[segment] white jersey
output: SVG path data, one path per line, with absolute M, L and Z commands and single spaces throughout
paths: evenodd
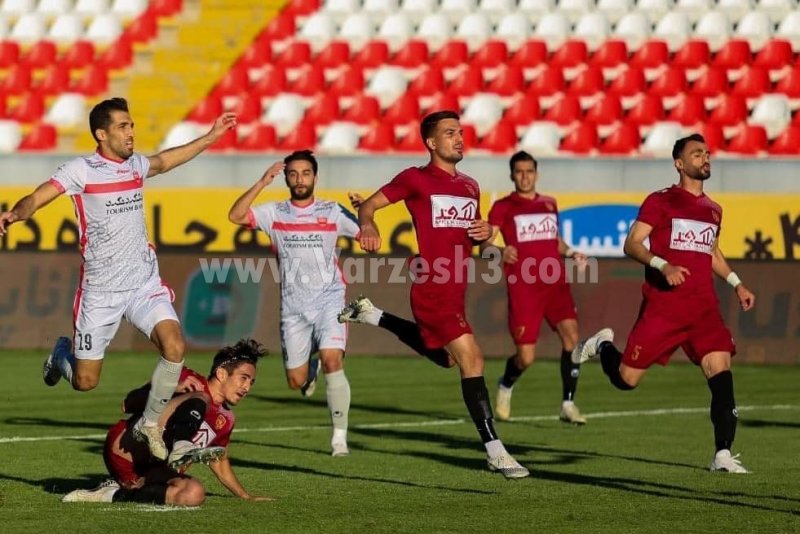
M 288 201 L 264 203 L 249 210 L 250 226 L 261 229 L 269 235 L 279 261 L 281 277 L 281 307 L 284 314 L 312 310 L 320 307 L 321 303 L 332 298 L 340 305 L 344 298 L 345 284 L 338 262 L 337 240 L 339 236 L 356 237 L 359 232 L 359 226 L 354 215 L 336 202 L 316 200 L 306 207 L 299 207 Z
M 143 192 L 144 181 L 149 170 L 149 159 L 139 154 L 134 154 L 125 161 L 113 161 L 96 153 L 89 156 L 76 158 L 67 162 L 57 169 L 49 183 L 72 197 L 80 233 L 80 251 L 83 259 L 80 286 L 83 290 L 102 291 L 127 291 L 142 288 L 150 279 L 159 276 L 156 256 L 153 248 L 148 242 L 144 211 Z

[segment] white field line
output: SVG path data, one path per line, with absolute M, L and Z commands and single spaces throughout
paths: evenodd
M 583 414 L 590 419 L 674 415 L 704 413 L 709 411 L 708 407 L 680 407 L 674 408 L 643 410 L 615 411 L 588 413 Z M 466 419 L 458 418 L 420 421 L 390 422 L 352 425 L 352 429 L 393 428 L 407 428 L 456 425 L 466 423 Z M 0 444 L 12 443 L 69 440 L 97 440 L 104 439 L 107 434 L 84 434 L 79 435 L 44 436 L 26 437 L 17 436 L 0 438 Z M 330 430 L 330 425 L 308 425 L 304 426 L 263 427 L 251 428 L 235 428 L 235 434 L 246 433 L 263 433 L 320 430 Z M 800 405 L 782 404 L 775 405 L 753 405 L 736 407 L 739 412 L 749 411 L 792 410 L 800 409 Z M 509 421 L 524 422 L 549 421 L 558 420 L 558 416 L 553 415 L 512 417 Z

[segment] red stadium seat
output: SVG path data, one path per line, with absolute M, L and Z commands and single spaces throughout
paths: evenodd
M 79 40 L 74 42 L 70 48 L 63 54 L 59 60 L 60 64 L 68 68 L 75 69 L 83 68 L 94 61 L 95 49 L 92 42 L 83 40 Z
M 594 53 L 591 58 L 590 63 L 595 66 L 603 68 L 613 68 L 627 63 L 628 59 L 628 50 L 625 41 L 611 39 L 604 42 Z
M 135 42 L 147 42 L 156 37 L 158 33 L 158 29 L 157 18 L 152 10 L 148 9 L 142 13 L 139 17 L 130 23 L 124 31 L 121 38 Z
M 800 99 L 800 66 L 795 66 L 776 83 L 774 91 L 777 93 L 781 93 L 786 95 L 790 98 L 796 99 Z
M 791 44 L 789 41 L 781 39 L 772 39 L 766 43 L 764 47 L 759 51 L 754 60 L 753 66 L 768 69 L 778 69 L 791 64 L 793 53 Z
M 321 92 L 325 91 L 325 82 L 323 70 L 312 65 L 305 65 L 300 71 L 297 79 L 290 83 L 289 91 L 308 97 L 313 96 Z
M 504 65 L 500 70 L 496 77 L 488 84 L 487 91 L 502 96 L 512 96 L 523 91 L 524 87 L 524 77 L 521 68 L 515 65 Z
M 262 72 L 262 77 L 255 81 L 249 90 L 251 94 L 261 96 L 274 96 L 284 91 L 286 84 L 286 78 L 284 70 L 269 64 Z
M 716 53 L 712 65 L 721 69 L 736 69 L 750 64 L 752 57 L 749 41 L 740 39 L 731 39 L 725 43 L 721 49 Z
M 394 126 L 385 122 L 381 122 L 372 126 L 360 140 L 359 145 L 359 149 L 371 152 L 388 152 L 393 149 L 395 142 Z
M 648 126 L 662 120 L 664 116 L 664 110 L 661 98 L 657 96 L 648 94 L 643 94 L 641 100 L 634 105 L 628 112 L 625 118 L 625 122 L 629 122 L 638 126 Z
M 709 64 L 711 55 L 710 48 L 708 42 L 704 40 L 689 40 L 678 50 L 672 59 L 671 66 L 683 69 L 697 69 Z
M 627 123 L 622 123 L 615 131 L 604 140 L 600 146 L 600 152 L 604 154 L 614 154 L 625 155 L 633 153 L 638 150 L 641 143 L 641 137 L 637 126 Z
M 247 69 L 241 65 L 234 65 L 225 75 L 217 85 L 213 91 L 217 96 L 236 95 L 247 91 L 249 83 L 249 79 Z
M 182 0 L 152 0 L 149 7 L 158 17 L 167 17 L 172 16 L 178 13 L 182 10 Z
M 293 151 L 313 148 L 316 144 L 317 138 L 314 126 L 302 120 L 290 133 L 278 142 L 277 148 L 281 151 Z
M 43 96 L 41 93 L 26 93 L 21 98 L 15 107 L 8 112 L 9 118 L 18 122 L 28 124 L 38 122 L 43 115 L 45 108 Z
M 361 67 L 363 69 L 375 69 L 389 62 L 389 48 L 387 43 L 382 41 L 370 41 L 354 56 L 351 63 L 355 66 Z
M 694 94 L 705 97 L 715 97 L 727 93 L 729 89 L 729 84 L 726 71 L 721 68 L 708 68 L 693 84 L 691 90 L 692 94 Z
M 44 76 L 37 86 L 38 91 L 47 96 L 57 95 L 68 90 L 70 83 L 70 75 L 69 68 L 63 64 L 56 64 L 48 68 Z
M 646 90 L 646 80 L 643 72 L 639 68 L 629 67 L 613 79 L 608 88 L 609 93 L 614 95 L 628 97 L 633 96 Z
M 648 91 L 649 94 L 660 97 L 674 97 L 688 92 L 688 85 L 684 70 L 674 67 L 670 67 L 659 75 L 653 82 Z
M 222 104 L 219 97 L 212 95 L 210 95 L 196 105 L 186 118 L 187 121 L 202 123 L 213 123 L 223 110 Z
M 310 63 L 311 57 L 311 48 L 309 43 L 304 41 L 293 41 L 272 63 L 283 68 L 298 68 Z
M 363 95 L 359 95 L 347 110 L 344 115 L 343 120 L 360 124 L 371 124 L 380 122 L 380 105 L 377 99 L 374 97 Z
M 706 120 L 706 112 L 703 97 L 692 94 L 685 94 L 677 104 L 676 106 L 671 109 L 668 115 L 668 120 L 678 122 L 685 126 L 693 126 Z
M 238 123 L 243 124 L 247 124 L 258 120 L 262 113 L 262 109 L 260 97 L 247 93 L 238 96 L 231 110 L 236 114 Z
M 320 0 L 292 0 L 284 5 L 282 12 L 294 16 L 300 15 L 305 16 L 310 15 L 320 9 Z
M 721 125 L 705 123 L 699 127 L 699 133 L 703 136 L 710 151 L 713 152 L 719 151 L 723 149 L 725 145 L 725 138 Z
M 338 96 L 330 92 L 325 92 L 316 96 L 314 100 L 308 108 L 303 119 L 311 124 L 320 125 L 326 125 L 338 119 L 341 114 Z
M 722 126 L 736 126 L 746 121 L 748 113 L 747 106 L 744 98 L 740 96 L 724 94 L 718 106 L 713 109 L 708 119 L 708 122 Z
M 131 40 L 120 39 L 108 47 L 97 59 L 96 64 L 108 69 L 122 69 L 127 67 L 133 63 L 133 52 Z
M 496 153 L 509 153 L 516 147 L 517 139 L 515 129 L 512 125 L 501 120 L 478 142 L 477 148 L 490 151 Z
M 520 96 L 506 111 L 503 117 L 503 120 L 515 126 L 524 126 L 533 122 L 539 117 L 540 111 L 538 97 L 529 94 Z
M 421 139 L 418 129 L 414 129 L 404 136 L 395 146 L 395 150 L 399 152 L 416 153 L 425 152 L 426 148 Z
M 364 87 L 364 78 L 362 70 L 358 67 L 352 66 L 348 66 L 338 75 L 329 88 L 328 91 L 338 96 L 354 96 L 361 93 Z
M 445 82 L 443 74 L 441 70 L 435 68 L 427 67 L 408 85 L 408 92 L 413 95 L 424 96 L 431 95 L 443 91 L 445 87 Z
M 618 97 L 606 94 L 596 103 L 592 107 L 588 109 L 584 117 L 584 121 L 590 123 L 602 126 L 606 126 L 614 123 L 620 120 L 622 116 L 622 107 Z
M 419 120 L 421 114 L 418 100 L 416 96 L 409 93 L 405 93 L 389 106 L 384 115 L 383 122 L 395 125 L 405 125 Z
M 732 138 L 727 147 L 727 151 L 745 155 L 756 155 L 767 150 L 768 142 L 767 132 L 763 126 L 746 125 L 738 134 Z
M 6 116 L 6 101 L 4 95 L 0 94 L 0 119 L 5 118 Z
M 548 109 L 544 116 L 544 120 L 551 121 L 563 126 L 569 125 L 575 121 L 580 119 L 581 115 L 581 107 L 577 96 L 569 94 L 560 99 Z
M 264 33 L 262 34 L 271 40 L 280 41 L 289 38 L 295 34 L 296 30 L 294 15 L 287 13 L 281 13 L 271 20 Z
M 0 41 L 0 68 L 8 68 L 19 63 L 20 49 L 18 43 L 11 41 Z
M 56 148 L 57 142 L 57 132 L 55 127 L 49 124 L 41 123 L 35 125 L 31 131 L 23 138 L 18 148 L 20 150 L 26 151 L 49 150 Z
M 459 40 L 450 40 L 443 45 L 434 55 L 431 60 L 431 65 L 437 68 L 453 68 L 467 63 L 469 55 L 468 48 L 466 42 Z
M 439 110 L 445 110 L 460 111 L 460 107 L 457 96 L 447 92 L 441 92 L 432 96 L 431 101 L 426 105 L 425 112 L 428 113 Z
M 391 60 L 391 64 L 406 68 L 416 68 L 428 64 L 429 52 L 428 46 L 425 41 L 414 39 L 409 39 L 403 46 L 394 56 Z
M 777 136 L 769 148 L 769 153 L 776 155 L 790 155 L 795 156 L 800 155 L 800 125 L 789 125 L 786 129 Z
M 538 96 L 553 96 L 564 91 L 565 84 L 562 70 L 554 67 L 547 66 L 532 80 L 528 87 L 527 93 Z
M 463 134 L 462 132 L 463 141 L 465 149 L 469 149 L 478 146 L 478 137 L 475 128 L 472 124 L 462 124 Z M 415 131 L 419 132 L 419 126 L 418 124 Z
M 597 131 L 595 125 L 591 123 L 581 123 L 561 140 L 560 150 L 580 154 L 587 154 L 594 150 L 599 145 Z
M 448 86 L 447 91 L 458 97 L 466 97 L 471 96 L 480 91 L 483 87 L 483 81 L 482 70 L 478 67 L 470 66 L 459 74 Z
M 315 64 L 320 68 L 327 69 L 332 69 L 341 67 L 349 64 L 350 54 L 350 47 L 347 42 L 335 40 L 330 42 L 314 59 Z
M 101 66 L 92 64 L 83 71 L 82 76 L 71 86 L 70 91 L 80 93 L 86 96 L 97 96 L 105 93 L 108 89 L 108 74 L 106 69 Z
M 477 50 L 471 61 L 471 64 L 477 66 L 484 68 L 494 68 L 506 64 L 508 60 L 508 48 L 505 42 L 492 39 L 485 42 L 482 47 Z
M 604 76 L 601 69 L 597 67 L 589 67 L 584 70 L 569 84 L 568 91 L 572 94 L 580 96 L 593 96 L 603 91 L 605 86 Z
M 573 68 L 585 63 L 588 58 L 588 48 L 586 42 L 581 40 L 568 40 L 563 43 L 561 47 L 555 51 L 548 63 L 552 66 L 560 68 Z
M 666 42 L 658 40 L 652 40 L 644 43 L 633 55 L 630 61 L 630 65 L 634 66 L 641 69 L 653 69 L 667 64 L 670 56 L 668 46 Z
M 0 95 L 21 95 L 28 92 L 31 87 L 32 83 L 31 69 L 27 65 L 17 64 L 12 66 L 5 74 L 4 78 L 0 78 Z
M 545 42 L 540 40 L 528 40 L 515 52 L 511 58 L 510 63 L 524 68 L 529 68 L 536 67 L 544 63 L 548 56 L 548 50 Z
M 42 69 L 48 67 L 56 62 L 57 50 L 55 43 L 47 40 L 40 40 L 33 45 L 21 59 L 21 63 L 33 69 Z
M 236 63 L 246 68 L 259 68 L 271 62 L 272 60 L 272 48 L 271 41 L 265 38 L 258 37 L 254 40 L 244 52 Z
M 735 84 L 730 94 L 742 96 L 746 98 L 755 98 L 760 96 L 765 93 L 770 92 L 772 86 L 769 73 L 766 69 L 755 67 L 748 67 L 739 80 Z
M 237 140 L 236 147 L 238 150 L 249 151 L 264 151 L 274 148 L 276 143 L 276 133 L 274 127 L 268 124 L 260 123 L 253 128 L 247 136 Z

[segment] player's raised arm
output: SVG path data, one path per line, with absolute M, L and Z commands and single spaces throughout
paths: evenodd
M 392 204 L 382 191 L 378 191 L 360 204 L 358 212 L 358 218 L 361 231 L 359 238 L 359 242 L 362 249 L 368 252 L 373 252 L 379 250 L 381 243 L 381 239 L 380 234 L 374 220 L 374 215 L 376 211 Z
M 6 234 L 8 226 L 16 222 L 27 220 L 39 209 L 50 203 L 62 193 L 54 184 L 48 181 L 43 183 L 36 188 L 33 192 L 19 200 L 10 211 L 0 213 L 0 235 Z
M 232 223 L 247 226 L 251 225 L 248 217 L 248 213 L 253 203 L 262 190 L 273 182 L 274 178 L 284 170 L 285 166 L 284 161 L 278 161 L 269 166 L 259 180 L 236 200 L 229 212 L 228 218 Z
M 264 496 L 254 496 L 248 493 L 236 477 L 227 455 L 216 461 L 209 464 L 210 468 L 222 485 L 226 487 L 233 495 L 246 500 L 259 501 L 271 501 L 275 498 Z
M 150 165 L 148 178 L 163 173 L 191 160 L 212 145 L 226 132 L 236 126 L 237 120 L 235 113 L 226 112 L 218 117 L 210 130 L 204 135 L 184 145 L 168 149 L 148 157 Z
M 712 269 L 715 274 L 726 281 L 734 288 L 741 307 L 743 311 L 747 311 L 753 308 L 755 301 L 755 295 L 744 285 L 739 277 L 731 268 L 718 245 L 718 241 L 715 241 L 712 257 Z
M 638 220 L 633 223 L 630 229 L 624 245 L 624 253 L 629 257 L 641 263 L 646 266 L 649 266 L 660 271 L 671 286 L 676 286 L 681 284 L 685 281 L 685 277 L 691 274 L 689 270 L 682 266 L 671 265 L 665 260 L 655 255 L 644 245 L 644 241 L 648 238 L 653 229 L 651 225 Z

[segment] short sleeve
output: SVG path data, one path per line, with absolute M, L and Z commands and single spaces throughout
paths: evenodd
M 274 220 L 273 209 L 274 203 L 264 203 L 250 208 L 248 215 L 249 225 L 251 229 L 260 229 L 271 236 L 272 224 Z
M 54 173 L 49 182 L 61 192 L 71 196 L 80 194 L 84 191 L 86 168 L 81 159 L 75 159 L 61 165 Z
M 407 169 L 399 174 L 390 182 L 382 187 L 380 190 L 392 204 L 402 200 L 406 200 L 414 196 L 413 169 Z
M 336 220 L 337 224 L 337 229 L 338 235 L 354 238 L 359 234 L 360 228 L 358 221 L 355 215 L 343 206 L 341 204 L 337 204 L 336 208 L 339 212 Z
M 645 199 L 640 208 L 636 220 L 654 227 L 658 226 L 663 220 L 663 210 L 661 200 L 663 193 L 652 193 Z
M 490 225 L 500 227 L 502 226 L 506 215 L 506 210 L 503 202 L 499 201 L 495 201 L 491 207 L 488 216 L 488 221 Z
M 140 173 L 141 177 L 147 179 L 150 167 L 150 162 L 149 158 L 141 154 L 134 153 L 132 158 L 135 158 L 134 165 L 135 170 Z

